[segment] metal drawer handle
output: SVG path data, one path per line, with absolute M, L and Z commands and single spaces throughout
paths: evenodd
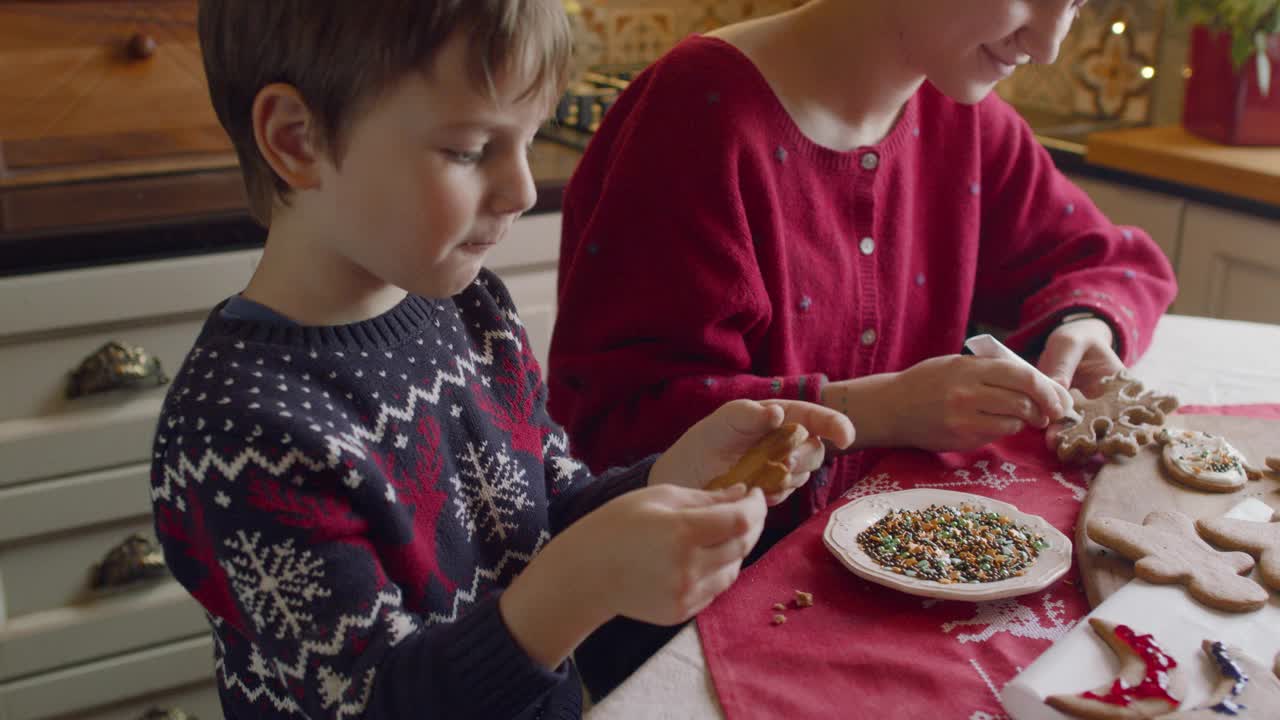
M 119 588 L 143 581 L 165 578 L 168 573 L 161 551 L 147 538 L 139 534 L 133 534 L 107 553 L 101 562 L 94 569 L 91 587 L 96 590 Z
M 165 708 L 153 707 L 140 716 L 137 720 L 198 720 L 197 716 L 192 715 L 176 708 Z
M 160 386 L 169 382 L 169 378 L 165 373 L 158 359 L 140 347 L 127 345 L 116 341 L 110 341 L 80 363 L 71 375 L 67 390 L 68 397 L 73 398 L 125 388 L 137 389 Z

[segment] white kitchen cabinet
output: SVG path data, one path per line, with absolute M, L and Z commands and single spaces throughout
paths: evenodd
M 1187 209 L 1182 236 L 1182 249 L 1178 270 L 1180 291 L 1179 310 L 1186 314 L 1257 322 L 1280 323 L 1280 221 L 1272 220 L 1190 202 Z
M 1178 197 L 1093 178 L 1077 176 L 1070 179 L 1087 193 L 1100 210 L 1116 224 L 1139 227 L 1146 231 L 1161 248 L 1176 267 L 1178 261 L 1181 232 L 1186 201 Z
M 524 217 L 514 225 L 506 240 L 493 251 L 486 264 L 499 275 L 510 292 L 529 337 L 536 357 L 545 377 L 547 353 L 555 320 L 557 295 L 556 286 L 561 224 L 561 216 L 558 212 Z

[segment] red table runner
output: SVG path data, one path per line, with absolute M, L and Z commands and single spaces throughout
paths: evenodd
M 919 451 L 897 451 L 887 454 L 847 496 L 797 529 L 741 575 L 737 583 L 698 617 L 699 636 L 721 706 L 729 720 L 756 718 L 914 718 L 976 720 L 1007 718 L 996 696 L 1001 688 L 1090 611 L 1075 569 L 1044 591 L 1011 599 L 980 603 L 932 600 L 900 593 L 862 580 L 846 569 L 825 547 L 821 538 L 830 512 L 848 500 L 876 493 L 915 488 L 947 489 L 994 497 L 1042 517 L 1070 537 L 1088 484 L 1097 465 L 1064 468 L 1044 446 L 1042 433 L 1027 432 L 975 452 L 936 454 Z M 1242 415 L 1280 419 L 1280 405 L 1183 407 L 1182 413 Z M 814 606 L 798 610 L 792 601 L 795 589 L 813 593 Z M 788 605 L 785 624 L 771 625 L 779 601 Z

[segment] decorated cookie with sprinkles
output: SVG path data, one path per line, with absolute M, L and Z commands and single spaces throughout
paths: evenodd
M 1259 574 L 1264 584 L 1274 590 L 1280 591 L 1280 522 L 1261 522 L 1225 517 L 1197 519 L 1196 526 L 1201 536 L 1222 548 L 1247 552 L 1257 558 Z
M 1178 482 L 1192 488 L 1209 492 L 1235 492 L 1246 485 L 1251 474 L 1247 469 L 1247 462 L 1243 455 L 1222 437 L 1199 431 L 1174 428 L 1162 428 L 1156 435 L 1157 441 L 1163 446 L 1162 455 L 1163 464 L 1170 476 Z
M 1205 640 L 1202 649 L 1211 659 L 1220 679 L 1210 699 L 1197 708 L 1160 716 L 1161 720 L 1273 720 L 1280 717 L 1280 680 L 1263 664 L 1247 656 L 1238 648 L 1216 641 Z
M 1121 665 L 1119 674 L 1109 683 L 1080 693 L 1051 695 L 1044 700 L 1050 706 L 1073 717 L 1094 720 L 1118 720 L 1160 717 L 1179 708 L 1182 695 L 1182 679 L 1176 661 L 1160 647 L 1151 635 L 1141 633 L 1128 626 L 1093 617 L 1089 619 L 1091 627 L 1119 658 Z

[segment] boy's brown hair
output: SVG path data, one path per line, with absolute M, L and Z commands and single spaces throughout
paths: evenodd
M 275 82 L 287 83 L 297 89 L 318 124 L 319 140 L 335 164 L 341 162 L 346 132 L 366 107 L 407 74 L 429 69 L 439 48 L 458 31 L 468 34 L 471 70 L 477 86 L 493 89 L 495 75 L 510 69 L 531 80 L 524 96 L 545 94 L 549 101 L 565 84 L 571 50 L 571 33 L 559 0 L 200 0 L 198 27 L 209 90 L 216 114 L 237 150 L 254 218 L 269 225 L 274 199 L 288 200 L 290 188 L 269 166 L 257 148 L 251 110 L 259 90 Z

